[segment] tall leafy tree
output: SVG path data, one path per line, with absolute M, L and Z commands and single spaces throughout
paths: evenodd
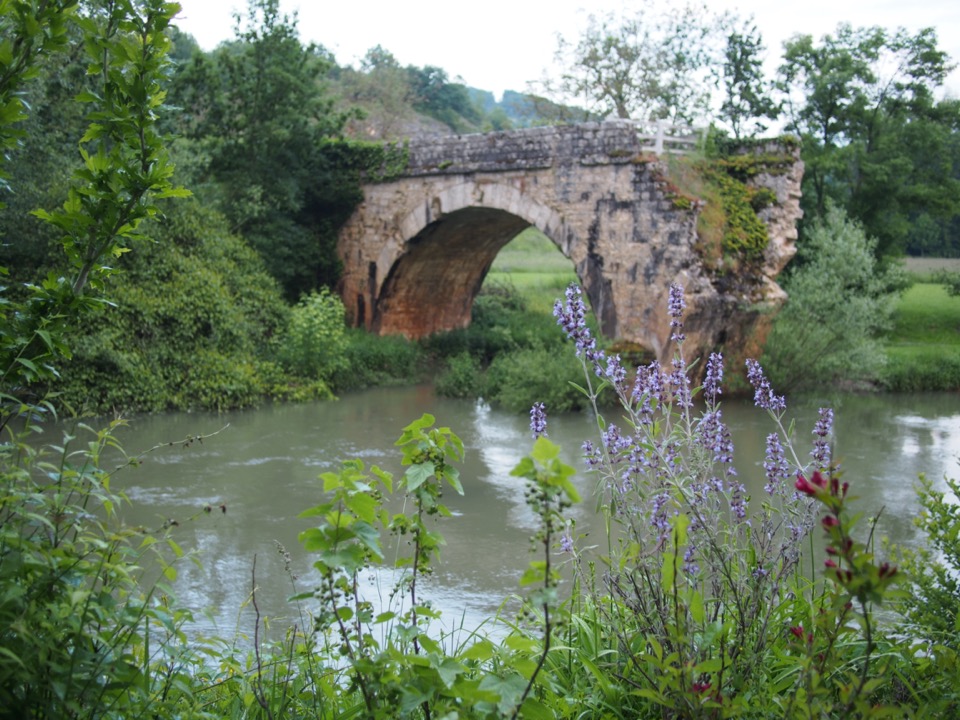
M 715 40 L 721 23 L 708 12 L 706 7 L 687 3 L 661 11 L 648 5 L 629 15 L 591 15 L 584 31 L 575 42 L 560 37 L 556 57 L 559 67 L 565 68 L 558 80 L 543 82 L 548 95 L 584 103 L 591 114 L 643 120 L 660 119 L 689 122 L 706 113 L 710 99 L 711 73 L 716 69 Z
M 358 186 L 342 181 L 323 149 L 323 140 L 339 137 L 350 112 L 335 112 L 333 98 L 325 91 L 325 78 L 335 65 L 332 58 L 321 46 L 300 43 L 296 15 L 281 14 L 278 0 L 250 0 L 246 16 L 236 15 L 235 38 L 210 55 L 198 54 L 182 66 L 172 89 L 173 101 L 185 109 L 177 129 L 195 144 L 191 151 L 206 158 L 206 167 L 201 169 L 199 191 L 221 207 L 237 230 L 261 253 L 271 273 L 280 281 L 290 299 L 319 286 L 335 283 L 340 269 L 335 251 L 337 216 L 350 212 L 360 196 Z
M 936 99 L 936 94 L 951 67 L 947 54 L 938 48 L 935 30 L 930 28 L 911 34 L 904 30 L 890 32 L 878 27 L 856 29 L 842 24 L 833 35 L 825 35 L 818 44 L 809 36 L 798 36 L 787 43 L 779 80 L 787 98 L 788 128 L 803 138 L 805 159 L 804 202 L 808 217 L 823 216 L 829 200 L 839 204 L 863 223 L 868 234 L 877 238 L 879 254 L 902 251 L 910 230 L 910 221 L 920 213 L 933 213 L 942 220 L 960 213 L 960 186 L 952 160 L 952 137 L 957 131 L 960 106 L 954 101 Z
M 764 48 L 761 36 L 755 24 L 748 23 L 739 28 L 731 29 L 727 36 L 724 54 L 722 81 L 724 96 L 719 115 L 728 122 L 735 139 L 763 132 L 767 127 L 763 120 L 775 120 L 779 115 L 779 106 L 771 99 L 772 83 L 767 80 L 763 70 Z

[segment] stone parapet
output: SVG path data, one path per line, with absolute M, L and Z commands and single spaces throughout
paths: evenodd
M 409 162 L 405 175 L 412 177 L 441 174 L 448 175 L 476 172 L 500 172 L 523 169 L 543 169 L 572 164 L 606 164 L 627 162 L 640 153 L 641 146 L 633 121 L 617 120 L 565 126 L 540 127 L 515 131 L 445 136 L 433 136 L 410 140 L 408 144 Z

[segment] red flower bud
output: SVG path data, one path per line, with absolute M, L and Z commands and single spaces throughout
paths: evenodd
M 836 568 L 838 567 L 837 563 L 833 560 L 831 559 L 827 559 L 824 564 L 828 568 Z
M 795 484 L 795 488 L 800 492 L 810 496 L 816 495 L 819 489 L 825 487 L 826 481 L 819 471 L 815 471 L 812 477 L 808 481 L 802 474 L 798 474 Z
M 833 515 L 826 515 L 821 521 L 823 527 L 828 530 L 833 527 L 837 527 L 839 525 L 839 521 L 837 517 Z
M 803 639 L 804 630 L 801 624 L 797 626 L 791 626 L 789 629 L 791 633 L 798 639 Z

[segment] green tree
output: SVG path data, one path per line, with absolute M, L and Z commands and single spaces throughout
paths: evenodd
M 546 95 L 584 102 L 590 114 L 642 120 L 661 119 L 690 122 L 706 113 L 709 102 L 710 73 L 717 68 L 711 38 L 719 31 L 720 23 L 704 7 L 687 3 L 659 13 L 644 8 L 629 16 L 611 14 L 590 16 L 586 28 L 575 43 L 561 37 L 556 54 L 557 65 L 564 69 L 557 81 L 544 81 Z
M 954 165 L 956 134 L 960 126 L 960 103 L 952 100 L 936 101 L 935 95 L 951 67 L 947 54 L 938 48 L 935 30 L 928 28 L 913 34 L 901 29 L 893 33 L 878 27 L 857 29 L 842 24 L 834 35 L 824 36 L 818 45 L 810 35 L 797 37 L 787 43 L 779 82 L 786 95 L 788 129 L 802 137 L 806 169 L 803 188 L 804 206 L 808 219 L 823 216 L 830 200 L 840 205 L 863 223 L 868 234 L 878 239 L 878 254 L 901 252 L 906 244 L 912 219 L 924 212 L 946 221 L 960 213 L 960 185 Z
M 79 6 L 74 3 L 17 3 L 0 5 L 4 24 L 12 30 L 8 58 L 15 58 L 0 82 L 0 94 L 8 113 L 0 123 L 0 144 L 6 147 L 23 132 L 11 125 L 25 118 L 26 106 L 17 94 L 24 81 L 38 74 L 37 61 L 47 52 L 66 47 L 68 19 L 74 21 L 81 36 L 91 79 L 96 79 L 94 89 L 80 94 L 77 99 L 89 107 L 88 124 L 79 146 L 81 162 L 75 170 L 62 207 L 53 211 L 36 210 L 35 215 L 55 228 L 67 263 L 65 272 L 51 273 L 40 283 L 21 287 L 25 299 L 3 299 L 0 329 L 0 367 L 3 397 L 0 427 L 21 411 L 23 401 L 30 399 L 29 385 L 57 377 L 57 365 L 71 353 L 65 335 L 74 322 L 100 303 L 107 279 L 115 272 L 112 262 L 126 251 L 130 243 L 143 237 L 140 224 L 158 214 L 157 200 L 189 194 L 171 184 L 172 166 L 157 125 L 157 110 L 163 103 L 162 81 L 167 77 L 169 41 L 165 31 L 179 6 L 157 0 L 118 0 Z M 25 46 L 45 48 L 32 54 L 20 52 Z
M 736 140 L 747 134 L 751 136 L 767 130 L 763 120 L 775 120 L 779 114 L 779 107 L 771 98 L 772 83 L 767 81 L 763 72 L 763 58 L 764 48 L 761 35 L 754 24 L 749 23 L 728 33 L 724 55 L 722 82 L 725 94 L 719 115 L 728 122 Z M 746 132 L 752 126 L 752 132 Z
M 325 79 L 335 64 L 324 48 L 299 42 L 296 17 L 281 14 L 278 0 L 250 0 L 246 17 L 236 16 L 235 39 L 208 55 L 198 54 L 177 73 L 170 98 L 185 111 L 175 128 L 193 142 L 192 153 L 205 158 L 205 167 L 200 166 L 198 192 L 224 210 L 233 230 L 240 233 L 256 248 L 290 300 L 321 285 L 333 285 L 339 276 L 339 262 L 335 253 L 336 225 L 349 214 L 360 197 L 358 185 L 344 177 L 324 150 L 324 140 L 339 137 L 350 113 L 334 111 L 334 100 L 325 90 Z
M 415 109 L 442 122 L 455 131 L 461 131 L 478 125 L 481 121 L 481 114 L 472 102 L 466 87 L 461 83 L 450 82 L 446 72 L 441 68 L 434 66 L 426 66 L 422 67 L 408 66 L 407 69 L 413 94 L 413 105 Z
M 827 211 L 805 235 L 799 251 L 800 264 L 785 280 L 783 285 L 790 298 L 777 317 L 766 345 L 763 363 L 776 387 L 784 391 L 807 390 L 843 382 L 869 382 L 874 380 L 884 361 L 883 349 L 877 337 L 891 322 L 895 295 L 890 288 L 896 285 L 895 270 L 881 268 L 874 257 L 875 241 L 867 237 L 861 224 L 849 218 L 842 208 L 828 204 Z

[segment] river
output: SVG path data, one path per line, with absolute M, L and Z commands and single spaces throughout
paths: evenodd
M 427 411 L 463 438 L 467 453 L 461 468 L 465 497 L 446 492 L 443 499 L 455 516 L 439 523 L 446 542 L 439 565 L 421 593 L 443 610 L 448 622 L 474 627 L 517 590 L 518 575 L 526 565 L 535 520 L 523 503 L 523 484 L 509 472 L 532 445 L 527 419 L 471 402 L 437 398 L 429 386 L 377 389 L 346 395 L 336 402 L 265 406 L 259 410 L 220 414 L 172 414 L 136 417 L 117 434 L 128 454 L 190 435 L 218 434 L 187 446 L 165 446 L 147 455 L 141 466 L 121 470 L 113 480 L 113 490 L 125 492 L 132 502 L 121 510 L 125 521 L 155 530 L 174 519 L 173 539 L 200 562 L 180 561 L 173 589 L 180 604 L 193 610 L 200 630 L 227 635 L 253 632 L 251 593 L 255 557 L 258 608 L 276 630 L 302 621 L 310 601 L 298 608 L 286 598 L 313 586 L 312 559 L 300 549 L 296 535 L 311 524 L 297 514 L 323 500 L 319 473 L 338 469 L 341 460 L 355 457 L 400 475 L 399 453 L 393 445 L 404 426 Z M 923 541 L 912 523 L 918 509 L 913 485 L 921 472 L 943 484 L 943 476 L 960 477 L 960 397 L 948 394 L 844 395 L 795 401 L 787 414 L 797 419 L 797 448 L 807 453 L 818 406 L 829 405 L 836 410 L 836 457 L 840 458 L 860 510 L 869 518 L 882 510 L 878 534 L 911 546 Z M 723 414 L 733 430 L 737 471 L 755 497 L 762 493 L 764 439 L 773 428 L 770 418 L 744 401 L 726 401 Z M 588 414 L 549 417 L 548 436 L 562 446 L 565 460 L 580 471 L 575 479 L 585 502 L 571 510 L 579 530 L 599 539 L 600 529 L 593 527 L 592 478 L 583 469 L 578 450 L 585 439 L 596 440 L 596 423 Z M 369 595 L 384 598 L 390 593 L 390 573 L 379 573 L 363 579 Z

